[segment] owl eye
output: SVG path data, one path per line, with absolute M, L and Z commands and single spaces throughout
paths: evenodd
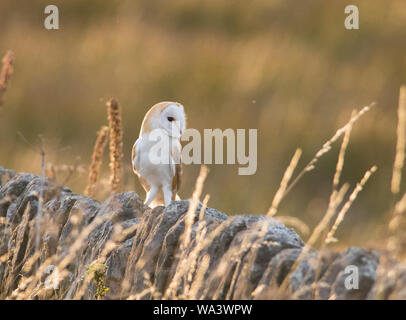
M 171 122 L 175 120 L 173 117 L 167 117 L 167 119 L 170 123 Z

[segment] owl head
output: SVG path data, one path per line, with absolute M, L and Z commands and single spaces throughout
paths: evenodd
M 161 102 L 156 104 L 149 110 L 144 118 L 141 128 L 140 137 L 144 134 L 149 133 L 155 129 L 161 129 L 165 131 L 169 136 L 176 138 L 180 138 L 186 127 L 186 118 L 184 108 L 180 103 L 174 102 Z

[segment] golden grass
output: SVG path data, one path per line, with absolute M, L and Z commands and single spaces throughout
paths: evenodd
M 94 150 L 93 150 L 91 163 L 89 168 L 89 172 L 88 183 L 84 192 L 84 194 L 93 197 L 95 196 L 95 188 L 100 172 L 100 168 L 102 164 L 102 158 L 103 154 L 107 141 L 109 128 L 106 126 L 102 126 L 100 130 L 99 130 L 97 134 L 97 138 L 94 146 Z
M 343 140 L 341 145 L 337 162 L 336 169 L 333 179 L 333 193 L 331 194 L 335 194 L 335 193 L 339 184 L 344 164 L 345 153 L 349 143 L 352 127 L 352 123 L 345 132 Z M 354 109 L 351 115 L 351 119 L 355 116 L 356 112 Z
M 109 143 L 110 159 L 110 182 L 112 193 L 116 193 L 120 191 L 121 183 L 122 181 L 123 167 L 122 163 L 123 159 L 123 134 L 121 113 L 121 109 L 119 104 L 117 100 L 113 98 L 107 102 L 108 112 L 108 116 L 110 135 Z
M 230 50 L 229 46 L 224 45 L 220 41 L 224 42 L 224 35 L 220 33 L 215 38 L 207 38 L 211 41 L 216 44 L 210 52 L 214 52 L 213 56 L 223 56 L 218 54 L 218 50 L 225 54 L 229 54 L 231 67 L 241 65 L 249 72 L 242 72 L 245 70 L 236 69 L 240 76 L 236 78 L 232 72 L 230 77 L 233 81 L 237 78 L 235 91 L 247 92 L 251 95 L 254 91 L 249 90 L 250 87 L 255 88 L 262 84 L 264 77 L 265 70 L 270 74 L 276 74 L 273 77 L 277 78 L 281 74 L 278 74 L 275 66 L 285 65 L 282 63 L 275 63 L 275 61 L 283 62 L 284 60 L 279 58 L 288 54 L 287 58 L 294 62 L 291 64 L 285 64 L 286 68 L 278 68 L 282 70 L 283 73 L 291 72 L 299 69 L 297 68 L 302 63 L 302 59 L 298 59 L 296 55 L 303 55 L 307 60 L 313 62 L 308 64 L 308 67 L 303 68 L 303 79 L 311 79 L 304 77 L 304 74 L 309 73 L 311 78 L 315 74 L 320 75 L 319 79 L 326 79 L 326 77 L 322 71 L 327 70 L 324 72 L 330 72 L 331 68 L 328 67 L 332 65 L 327 64 L 327 56 L 314 51 L 313 47 L 308 45 L 306 41 L 298 42 L 294 41 L 289 43 L 289 46 L 285 44 L 286 42 L 282 36 L 281 41 L 275 41 L 279 37 L 273 37 L 272 41 L 265 42 L 264 39 L 269 39 L 269 34 L 262 35 L 262 37 L 257 36 L 255 40 L 261 46 L 252 46 L 253 41 L 245 43 L 237 41 L 236 45 L 249 49 L 243 51 L 242 58 L 239 59 L 240 52 L 239 47 L 231 47 L 234 50 Z M 350 197 L 344 205 L 340 212 L 339 212 L 336 220 L 330 230 L 330 223 L 333 219 L 345 197 L 345 195 L 349 188 L 347 183 L 342 185 L 341 190 L 339 187 L 341 175 L 344 165 L 344 158 L 350 136 L 351 129 L 353 124 L 357 120 L 355 120 L 344 130 L 345 134 L 341 147 L 333 180 L 333 192 L 330 198 L 330 201 L 325 215 L 318 226 L 313 231 L 307 243 L 306 249 L 310 244 L 314 245 L 318 241 L 324 237 L 325 233 L 328 233 L 322 245 L 329 239 L 333 239 L 336 231 L 340 224 L 346 216 L 347 213 L 358 194 L 361 190 L 374 171 L 374 167 L 367 171 L 359 184 L 354 189 Z M 201 74 L 200 69 L 193 69 L 194 65 L 191 64 L 184 61 L 182 55 L 178 60 L 172 59 L 174 60 L 166 59 L 166 60 L 161 59 L 159 55 L 167 56 L 176 51 L 172 46 L 175 41 L 171 41 L 171 35 L 172 29 L 164 27 L 166 30 L 161 29 L 161 27 L 157 28 L 157 26 L 147 24 L 144 26 L 143 24 L 141 29 L 149 32 L 145 38 L 149 39 L 149 41 L 142 44 L 141 49 L 145 47 L 150 48 L 146 53 L 156 52 L 160 54 L 152 60 L 152 63 L 148 62 L 144 68 L 140 65 L 141 71 L 146 71 L 155 66 L 154 70 L 158 70 L 162 67 L 163 72 L 152 72 L 148 76 L 146 72 L 138 72 L 137 77 L 150 77 L 155 74 L 156 76 L 144 82 L 148 85 L 156 82 L 166 73 L 172 75 L 175 73 L 171 72 L 171 68 L 175 70 L 180 70 L 178 74 L 184 74 L 182 72 L 191 70 L 192 77 L 190 82 L 191 86 L 189 88 L 186 83 L 186 90 L 193 91 L 188 89 L 195 86 L 196 82 L 193 82 L 193 74 Z M 330 146 L 336 141 L 334 139 L 337 134 L 338 130 L 336 135 L 325 144 L 322 147 L 316 154 L 315 156 L 293 181 L 293 183 L 289 184 L 299 160 L 300 155 L 295 158 L 297 154 L 292 158 L 291 163 L 285 173 L 279 188 L 267 213 L 268 216 L 274 216 L 281 221 L 287 224 L 290 222 L 293 225 L 297 224 L 296 228 L 299 228 L 300 221 L 294 221 L 295 217 L 286 217 L 276 216 L 280 205 L 282 201 L 285 197 L 292 189 L 306 172 L 312 171 L 315 167 L 316 162 L 326 153 L 330 150 Z M 405 108 L 405 93 L 404 86 L 401 90 L 401 97 L 399 100 L 399 115 L 398 132 L 397 136 L 398 138 L 396 150 L 396 157 L 394 162 L 391 186 L 391 190 L 393 194 L 398 194 L 401 190 L 401 182 L 405 151 Z M 214 235 L 220 233 L 226 225 L 232 221 L 232 217 L 225 223 L 217 228 L 209 237 L 205 237 L 206 227 L 203 221 L 203 216 L 204 209 L 207 205 L 209 198 L 205 197 L 203 201 L 203 206 L 199 216 L 199 224 L 196 235 L 198 242 L 194 252 L 190 256 L 186 256 L 181 251 L 182 257 L 185 261 L 181 266 L 183 271 L 183 275 L 188 274 L 184 277 L 188 279 L 190 273 L 196 268 L 197 261 L 196 258 L 200 249 L 200 251 L 214 239 Z M 116 192 L 120 189 L 122 165 L 122 138 L 121 115 L 116 116 L 120 119 L 120 124 L 117 126 L 117 121 L 115 125 L 120 129 L 112 129 L 116 132 L 120 131 L 121 135 L 117 133 L 117 136 L 121 136 L 121 139 L 115 139 L 115 142 L 110 141 L 110 152 L 111 184 L 112 192 Z M 403 223 L 404 213 L 406 210 L 406 193 L 400 201 L 396 204 L 393 217 L 389 225 L 389 229 L 394 232 L 393 238 L 395 241 L 397 250 L 402 250 L 402 245 L 400 241 L 400 237 L 404 231 Z M 7 88 L 7 83 L 13 71 L 13 60 L 12 60 L 5 64 L 3 58 L 3 67 L 0 78 L 0 102 Z M 369 68 L 373 70 L 376 69 L 376 73 L 369 71 L 370 73 L 361 76 L 365 77 L 377 79 L 374 75 L 378 75 L 381 70 L 381 63 L 379 59 L 365 61 L 365 64 L 360 64 L 360 68 L 353 68 L 352 76 L 357 75 L 357 72 L 364 69 L 367 64 L 372 65 L 377 65 L 377 68 Z M 199 272 L 196 276 L 194 283 L 186 282 L 185 295 L 187 297 L 196 297 L 196 290 L 200 282 L 204 281 L 204 272 L 199 271 Z M 120 239 L 119 235 L 122 230 L 116 225 L 113 234 L 111 241 L 107 242 L 105 247 L 101 255 L 101 262 L 104 256 L 110 251 L 119 243 Z M 317 91 L 322 91 L 323 87 L 317 82 L 303 81 L 305 85 L 303 89 L 307 92 L 309 87 L 313 88 L 316 87 L 314 95 L 308 95 L 314 98 L 317 97 Z M 346 75 L 345 68 L 341 68 L 344 70 L 339 70 L 338 74 L 334 76 L 333 85 L 337 85 L 337 83 L 343 83 L 345 79 L 347 82 L 350 77 L 342 75 Z M 119 34 L 110 28 L 107 28 L 101 32 L 97 31 L 105 37 L 104 31 L 108 31 L 108 35 L 117 40 L 121 44 L 126 44 L 123 35 L 117 38 L 115 34 Z M 186 215 L 189 219 L 185 228 L 185 234 L 183 238 L 186 244 L 190 242 L 190 231 L 192 222 L 190 213 Z M 36 292 L 38 287 L 34 286 L 23 294 L 15 296 L 18 298 L 32 298 Z M 381 91 L 379 91 L 384 78 L 376 80 L 370 89 L 373 93 Z M 87 236 L 85 232 L 82 236 L 82 232 L 73 233 L 74 237 L 81 241 L 81 245 L 87 242 L 85 240 Z M 32 257 L 30 262 L 26 265 L 28 269 L 31 268 L 35 268 L 36 264 L 35 263 L 38 259 L 38 251 Z M 209 256 L 204 256 L 202 260 L 202 268 L 198 270 L 206 271 L 209 266 Z M 58 172 L 58 166 L 51 166 L 49 172 L 51 179 L 56 180 L 56 175 Z M 49 263 L 58 263 L 58 261 L 61 257 L 54 256 L 43 263 L 42 267 L 47 267 Z M 160 49 L 162 49 L 162 33 L 164 30 L 164 37 L 168 39 L 166 43 L 168 48 L 162 54 Z M 204 82 L 199 86 L 203 98 L 209 92 L 206 87 Z M 100 38 L 93 37 L 95 33 L 89 33 L 89 38 L 95 38 L 94 43 L 89 43 L 96 47 L 98 42 L 100 42 Z M 199 51 L 203 51 L 200 46 L 191 47 L 191 52 L 199 55 Z M 253 73 L 252 58 L 253 56 L 258 57 L 258 67 L 255 67 Z M 75 245 L 72 246 L 69 255 L 74 258 L 75 250 L 77 244 L 75 241 Z M 48 64 L 52 67 L 59 66 L 60 62 L 57 59 L 52 65 L 52 58 Z M 145 279 L 149 281 L 150 287 L 149 292 L 154 293 L 154 287 L 147 275 Z M 200 56 L 198 57 L 205 57 L 209 68 L 214 64 L 210 64 L 210 55 Z M 217 71 L 223 71 L 213 67 L 215 71 L 213 78 L 217 79 L 219 72 Z M 194 193 L 199 192 L 199 196 L 195 197 L 194 204 L 198 202 L 201 192 L 198 191 L 196 187 Z M 37 46 L 42 46 L 41 39 L 39 41 L 36 37 L 31 37 L 38 42 Z M 80 290 L 77 294 L 76 298 L 80 298 L 83 294 L 83 290 Z M 69 171 L 69 177 L 74 171 L 71 166 L 67 167 Z M 305 112 L 309 114 L 316 109 L 307 108 Z M 213 33 L 211 27 L 207 32 L 211 37 Z M 100 92 L 100 83 L 97 83 L 97 92 Z M 82 289 L 88 285 L 85 280 L 82 285 Z M 391 25 L 387 32 L 391 32 L 393 29 L 393 25 Z M 399 22 L 397 15 L 392 21 Z M 281 47 L 283 49 L 273 50 L 273 47 Z M 147 92 L 145 100 L 151 99 Z M 85 45 L 90 46 L 88 43 L 82 43 L 83 47 L 86 49 Z M 148 93 L 152 96 L 155 96 L 154 87 L 152 93 Z M 123 24 L 123 31 L 129 24 Z M 262 61 L 272 61 L 268 64 L 262 63 Z M 32 284 L 38 284 L 39 280 L 35 278 L 38 282 L 33 281 Z M 136 296 L 136 298 L 143 298 L 142 294 Z M 337 139 L 344 133 L 340 131 L 340 135 L 335 138 Z M 140 23 L 136 20 L 134 23 L 138 26 Z M 112 84 L 110 82 L 106 82 L 107 87 Z M 315 60 L 309 59 L 315 55 L 316 55 Z M 231 101 L 230 96 L 224 98 Z M 165 65 L 171 66 L 165 70 Z M 122 77 L 124 73 L 122 72 L 118 75 Z M 312 84 L 307 88 L 306 83 Z M 180 298 L 176 294 L 172 297 Z M 266 117 L 263 117 L 267 123 L 268 120 Z M 212 88 L 211 84 L 210 82 L 208 88 Z M 311 28 L 311 32 L 313 32 L 315 28 Z M 281 46 L 275 46 L 275 44 L 281 44 Z M 194 57 L 197 55 L 191 54 L 189 55 Z M 354 67 L 354 65 L 350 65 L 348 68 Z M 141 82 L 138 78 L 135 82 Z M 282 104 L 286 102 L 286 100 L 282 100 Z M 303 105 L 309 105 L 308 101 Z M 205 37 L 204 32 L 202 32 L 202 36 Z M 74 46 L 72 50 L 78 49 Z M 15 29 L 20 32 L 22 29 Z M 113 126 L 110 124 L 110 131 Z M 15 36 L 10 33 L 10 37 Z M 0 257 L 1 261 L 5 257 Z M 118 102 L 116 107 L 119 109 Z M 178 54 L 172 54 L 178 57 Z M 258 48 L 262 48 L 262 50 L 258 50 Z M 133 59 L 132 55 L 129 59 Z M 267 89 L 267 85 L 263 87 Z M 232 104 L 234 109 L 234 103 L 230 103 Z M 202 182 L 200 186 L 204 186 Z M 294 197 L 291 201 L 295 201 Z M 189 233 L 189 237 L 185 236 Z M 157 38 L 156 34 L 160 35 Z M 159 63 L 162 60 L 162 65 Z M 175 61 L 175 64 L 170 63 Z M 9 67 L 5 68 L 6 64 Z M 352 100 L 353 95 L 350 95 Z M 90 177 L 91 172 L 89 174 L 89 181 Z M 231 41 L 230 42 L 235 43 L 235 41 Z M 145 51 L 143 52 L 145 58 Z M 227 90 L 231 92 L 234 90 Z M 238 124 L 238 117 L 236 121 Z M 355 118 L 354 115 L 351 119 Z M 188 208 L 191 209 L 192 205 Z M 191 265 L 190 269 L 187 268 Z M 401 13 L 401 10 L 397 11 Z M 307 49 L 308 46 L 311 49 Z M 67 54 L 70 54 L 69 50 Z M 273 54 L 269 54 L 270 51 Z M 90 57 L 91 60 L 94 57 Z M 199 61 L 202 59 L 196 59 Z M 153 64 L 157 64 L 157 67 Z M 96 66 L 97 69 L 100 66 Z M 132 69 L 131 67 L 126 69 Z M 27 74 L 31 74 L 29 71 Z M 2 77 L 4 81 L 1 81 Z M 321 84 L 324 81 L 320 81 Z M 353 92 L 357 90 L 355 88 Z M 196 102 L 199 99 L 195 99 Z M 109 112 L 109 118 L 110 116 L 110 110 Z M 194 216 L 194 210 L 193 212 L 193 218 Z M 40 274 L 42 273 L 38 272 L 36 273 Z M 276 295 L 278 293 L 272 293 Z M 128 81 L 129 77 L 126 78 Z M 403 99 L 402 96 L 402 91 L 403 93 Z M 218 61 L 213 59 L 212 59 L 214 61 Z M 302 123 L 306 121 L 305 119 Z M 206 31 L 200 26 L 203 30 Z M 83 80 L 87 81 L 88 79 Z M 189 97 L 190 100 L 193 100 Z M 355 98 L 359 98 L 359 96 Z M 220 117 L 218 121 L 220 121 Z
M 406 257 L 406 237 L 405 233 L 406 223 L 406 192 L 403 196 L 395 205 L 388 227 L 390 234 L 386 245 L 389 252 L 399 260 L 404 261 Z
M 204 183 L 207 177 L 209 171 L 207 167 L 203 165 L 201 168 L 199 175 L 196 182 L 195 189 L 192 194 L 192 197 L 189 206 L 188 210 L 185 217 L 185 229 L 186 233 L 181 241 L 182 245 L 180 246 L 181 251 L 187 247 L 191 240 L 191 228 L 195 218 L 195 213 L 199 204 L 199 200 L 203 189 Z M 204 214 L 204 211 L 201 213 Z
M 399 101 L 398 112 L 397 140 L 396 149 L 396 154 L 393 167 L 393 171 L 391 185 L 391 193 L 395 194 L 399 193 L 402 174 L 402 170 L 404 165 L 405 152 L 406 142 L 406 86 L 402 86 L 400 89 Z
M 278 207 L 285 194 L 289 182 L 298 163 L 301 155 L 303 150 L 299 149 L 298 148 L 295 152 L 294 156 L 293 156 L 289 165 L 285 172 L 281 182 L 280 186 L 275 195 L 272 202 L 271 206 L 268 211 L 266 215 L 266 216 L 270 217 L 274 216 L 277 212 Z
M 278 215 L 274 218 L 281 222 L 288 227 L 294 228 L 298 233 L 305 237 L 309 236 L 310 230 L 310 229 L 308 225 L 297 217 L 289 216 L 282 216 Z
M 195 213 L 198 207 L 199 200 L 208 171 L 207 167 L 202 166 L 185 218 L 185 229 L 179 240 L 179 249 L 177 255 L 179 261 L 175 275 L 162 298 L 155 290 L 154 284 L 150 282 L 150 287 L 139 294 L 128 297 L 130 299 L 141 299 L 147 294 L 152 294 L 152 297 L 168 299 L 197 299 L 199 284 L 204 280 L 205 274 L 209 267 L 210 257 L 206 255 L 202 259 L 198 268 L 198 261 L 199 253 L 215 239 L 227 226 L 233 222 L 233 217 L 221 224 L 207 237 L 207 227 L 202 219 L 209 199 L 208 195 L 204 198 L 203 205 L 198 216 L 198 226 L 196 234 L 196 247 L 186 256 L 186 250 L 191 240 L 191 229 L 195 219 Z M 91 231 L 109 218 L 109 214 L 96 219 L 79 233 L 73 231 L 72 236 L 75 240 L 69 249 L 69 254 L 63 257 L 54 256 L 46 260 L 40 267 L 36 273 L 22 282 L 18 289 L 13 292 L 10 298 L 21 299 L 30 299 L 39 293 L 40 276 L 47 266 L 52 263 L 56 263 L 61 278 L 67 276 L 66 268 L 81 248 Z M 331 220 L 342 201 L 348 189 L 348 184 L 344 184 L 342 188 L 331 198 L 327 212 L 318 225 L 313 231 L 295 264 L 291 267 L 291 272 L 297 267 L 320 237 L 329 227 Z M 275 214 L 288 184 L 301 155 L 301 150 L 297 149 L 283 177 L 280 188 L 275 196 L 270 209 L 271 215 L 266 215 L 269 217 Z M 341 210 L 327 238 L 332 238 L 339 224 L 343 221 L 345 214 L 376 168 L 376 166 L 367 171 L 360 183 L 358 184 Z M 94 263 L 103 264 L 108 254 L 118 246 L 120 242 L 130 231 L 125 232 L 120 226 L 115 226 L 111 240 L 107 241 L 99 257 Z M 85 276 L 79 289 L 73 299 L 81 299 L 92 280 L 91 274 Z M 286 297 L 290 297 L 287 293 L 289 276 L 287 276 L 278 290 L 271 294 Z M 257 250 L 270 222 L 268 219 L 255 246 L 243 242 L 242 247 L 252 246 L 252 250 Z M 40 256 L 38 250 L 25 265 L 25 272 L 34 267 Z M 99 133 L 100 140 L 106 139 L 106 128 L 102 128 Z M 177 289 L 182 281 L 184 288 L 184 292 L 180 297 L 177 293 Z M 261 296 L 266 293 L 257 288 L 252 297 Z M 339 158 L 343 164 L 345 147 L 341 147 Z M 348 145 L 349 129 L 344 139 L 343 146 Z M 72 217 L 71 221 L 75 224 L 81 221 Z M 337 165 L 336 171 L 342 171 L 342 165 Z M 225 266 L 220 266 L 218 270 L 222 271 Z M 235 284 L 236 279 L 231 282 Z M 95 147 L 95 150 L 102 150 Z M 352 128 L 348 125 L 347 129 Z M 339 175 L 335 174 L 335 178 Z
M 282 197 L 285 197 L 300 180 L 304 175 L 306 173 L 314 170 L 316 164 L 321 157 L 331 150 L 332 144 L 336 142 L 340 136 L 342 136 L 346 131 L 352 127 L 355 122 L 359 120 L 359 118 L 369 111 L 371 107 L 375 105 L 375 101 L 369 105 L 364 107 L 345 124 L 344 126 L 337 130 L 335 134 L 326 142 L 323 145 L 315 155 L 293 181 L 286 189 Z
M 362 179 L 354 188 L 347 201 L 342 205 L 349 187 L 347 182 L 339 188 L 340 180 L 344 165 L 345 154 L 349 143 L 351 131 L 355 122 L 371 108 L 372 104 L 352 113 L 350 120 L 333 135 L 320 149 L 290 184 L 303 150 L 297 149 L 286 170 L 268 211 L 257 239 L 254 244 L 243 241 L 239 250 L 254 250 L 248 263 L 253 264 L 256 254 L 272 221 L 271 217 L 276 215 L 281 202 L 289 191 L 293 188 L 306 172 L 312 171 L 321 157 L 331 150 L 332 144 L 344 135 L 338 156 L 332 186 L 332 191 L 326 212 L 307 240 L 303 249 L 280 286 L 272 295 L 277 296 L 289 297 L 288 290 L 290 275 L 306 257 L 310 250 L 321 240 L 322 248 L 337 241 L 335 234 L 355 200 L 377 168 L 376 165 L 366 171 Z M 206 222 L 204 220 L 204 213 L 210 197 L 206 195 L 197 218 L 197 228 L 195 232 L 195 245 L 190 253 L 186 251 L 192 240 L 192 228 L 196 221 L 196 212 L 208 172 L 208 168 L 202 165 L 185 217 L 184 231 L 180 237 L 175 255 L 178 262 L 175 273 L 163 295 L 157 292 L 148 275 L 144 275 L 149 287 L 139 294 L 133 295 L 127 299 L 140 299 L 150 294 L 152 298 L 175 299 L 197 299 L 201 285 L 210 266 L 210 258 L 207 254 L 199 260 L 200 253 L 233 222 L 235 218 L 231 218 L 220 224 L 209 234 Z M 89 170 L 89 178 L 85 193 L 90 196 L 94 196 L 94 188 L 99 176 L 103 152 L 109 135 L 110 163 L 110 183 L 112 192 L 119 192 L 121 183 L 123 166 L 123 132 L 120 106 L 115 98 L 107 102 L 109 127 L 103 126 L 98 133 L 92 156 L 92 160 Z M 110 213 L 95 219 L 80 231 L 74 227 L 71 234 L 73 240 L 67 255 L 61 256 L 53 255 L 38 266 L 41 253 L 38 246 L 32 256 L 25 262 L 23 272 L 28 273 L 35 269 L 31 276 L 22 279 L 18 288 L 7 298 L 20 299 L 32 299 L 39 295 L 41 290 L 41 276 L 44 270 L 52 264 L 60 271 L 60 278 L 68 276 L 67 268 L 82 248 L 91 232 L 110 218 Z M 391 188 L 393 193 L 399 193 L 405 148 L 405 136 L 401 136 L 405 128 L 405 102 L 405 87 L 402 88 L 399 106 L 398 141 Z M 104 264 L 108 255 L 121 244 L 122 240 L 136 228 L 136 226 L 124 231 L 120 225 L 115 225 L 110 239 L 106 243 L 97 259 L 92 264 Z M 390 230 L 399 232 L 406 206 L 406 195 L 395 205 L 394 216 L 389 225 Z M 308 227 L 300 220 L 294 217 L 280 217 L 275 218 L 298 229 L 304 234 L 309 233 Z M 92 280 L 92 276 L 88 274 L 83 279 L 73 299 L 82 299 Z M 266 295 L 260 285 L 252 294 L 252 299 Z M 40 230 L 49 220 L 40 221 L 43 209 L 41 205 L 37 222 L 41 224 L 37 231 L 37 236 Z M 78 214 L 70 217 L 71 224 L 79 225 L 82 217 Z M 399 235 L 390 244 L 399 251 Z M 217 273 L 224 273 L 229 265 L 218 266 Z M 234 273 L 230 286 L 235 288 L 238 274 Z M 215 298 L 220 297 L 220 288 L 225 283 L 219 282 Z M 51 166 L 51 178 L 56 179 L 56 168 Z M 27 224 L 29 208 L 28 206 L 23 216 Z M 182 284 L 184 289 L 181 295 L 176 292 Z M 8 255 L 3 255 L 0 260 L 6 260 Z M 231 298 L 231 288 L 226 298 Z M 336 219 L 331 227 L 331 222 L 336 215 Z M 241 266 L 241 260 L 237 265 L 238 270 Z M 61 298 L 66 293 L 58 293 Z M 43 199 L 40 194 L 40 204 Z M 103 298 L 102 294 L 97 298 Z
M 341 136 L 345 133 L 340 150 L 333 180 L 333 188 L 327 210 L 325 214 L 308 239 L 303 249 L 280 286 L 279 291 L 283 292 L 288 289 L 290 279 L 290 275 L 299 265 L 305 258 L 313 246 L 321 239 L 322 239 L 322 250 L 326 244 L 331 243 L 336 241 L 334 235 L 338 227 L 344 219 L 345 215 L 372 174 L 377 170 L 376 165 L 367 171 L 362 179 L 354 189 L 349 198 L 338 214 L 335 222 L 329 231 L 331 221 L 335 215 L 338 208 L 342 202 L 349 187 L 349 184 L 344 184 L 338 192 L 337 189 L 340 179 L 341 173 L 343 169 L 345 152 L 349 142 L 350 133 L 353 125 L 365 112 L 369 111 L 370 107 L 376 103 L 363 107 L 358 113 L 353 112 L 351 119 L 330 138 L 315 155 L 312 159 L 298 175 L 289 187 L 285 188 L 284 194 L 278 198 L 282 198 L 287 194 L 306 172 L 313 170 L 318 160 L 331 149 L 332 144 Z M 253 292 L 254 297 L 260 294 L 260 290 Z M 319 272 L 320 261 L 316 274 Z M 287 171 L 292 171 L 288 167 Z M 324 240 L 322 238 L 327 235 Z
M 88 237 L 93 230 L 101 224 L 111 218 L 111 214 L 107 214 L 100 217 L 96 217 L 89 225 L 84 227 L 80 232 L 74 228 L 72 232 L 72 239 L 74 239 L 67 254 L 62 256 L 55 254 L 45 260 L 35 271 L 31 276 L 22 280 L 17 289 L 14 290 L 9 298 L 20 300 L 33 299 L 38 292 L 38 287 L 41 286 L 41 278 L 46 268 L 54 264 L 57 271 L 58 269 L 60 279 L 63 279 L 68 276 L 69 272 L 67 269 L 68 266 L 77 256 L 78 251 L 82 249 Z M 28 260 L 25 264 L 24 268 L 24 272 L 29 272 L 36 266 L 41 254 L 41 253 L 38 249 Z M 72 225 L 77 225 L 81 222 L 79 216 L 75 219 L 71 219 Z M 76 295 L 77 298 L 83 291 L 79 290 L 79 294 Z M 64 293 L 60 293 L 60 297 L 62 297 Z M 48 229 L 53 226 L 47 225 Z M 24 215 L 28 217 L 28 214 Z
M 338 227 L 342 222 L 344 219 L 345 215 L 357 197 L 359 193 L 363 188 L 373 173 L 377 170 L 377 166 L 374 166 L 366 172 L 361 181 L 357 185 L 354 189 L 350 196 L 348 200 L 340 211 L 335 222 L 332 227 L 327 236 L 326 241 L 328 243 L 336 242 L 338 240 L 334 238 L 334 235 Z
M 180 269 L 175 275 L 171 281 L 164 295 L 164 299 L 176 295 L 177 288 L 180 284 L 183 275 L 185 274 L 189 267 L 188 260 L 186 257 L 186 249 L 189 244 L 191 240 L 192 226 L 194 222 L 195 218 L 195 213 L 198 207 L 199 203 L 200 196 L 202 192 L 204 183 L 208 173 L 208 168 L 205 166 L 201 166 L 201 169 L 198 178 L 197 177 L 195 188 L 193 192 L 191 200 L 189 202 L 189 206 L 188 210 L 185 215 L 185 228 L 179 240 L 179 244 L 175 255 L 178 258 L 179 264 L 178 268 Z M 204 211 L 200 211 L 199 218 L 204 214 Z M 208 199 L 206 196 L 206 202 Z

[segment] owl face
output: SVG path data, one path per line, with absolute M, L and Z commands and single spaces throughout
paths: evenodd
M 170 136 L 174 138 L 180 138 L 182 134 L 185 130 L 186 121 L 185 116 L 184 109 L 182 105 L 178 103 L 172 103 L 165 108 L 161 111 L 160 116 L 159 127 L 165 130 L 168 134 Z
M 154 105 L 147 113 L 144 118 L 141 128 L 140 133 L 140 137 L 151 132 L 156 129 L 162 130 L 167 135 L 176 138 L 180 138 L 182 134 L 185 130 L 186 124 L 186 117 L 184 111 L 184 107 L 180 103 L 174 102 L 161 102 Z

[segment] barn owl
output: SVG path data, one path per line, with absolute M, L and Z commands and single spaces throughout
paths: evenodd
M 145 205 L 153 207 L 164 204 L 166 207 L 172 201 L 179 198 L 177 195 L 180 185 L 181 177 L 181 149 L 180 138 L 186 127 L 186 119 L 183 106 L 176 102 L 161 102 L 154 105 L 146 114 L 143 120 L 139 136 L 134 145 L 132 151 L 132 162 L 134 171 L 147 194 L 145 202 Z M 158 153 L 162 158 L 168 160 L 158 162 L 154 160 L 153 155 L 157 149 L 160 149 Z

